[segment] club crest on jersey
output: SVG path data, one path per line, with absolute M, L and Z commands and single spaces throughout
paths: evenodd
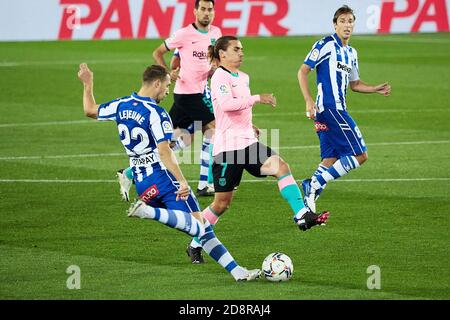
M 169 121 L 165 121 L 163 122 L 162 123 L 162 127 L 164 132 L 167 133 L 173 133 L 173 128 L 170 122 Z
M 219 88 L 220 93 L 223 95 L 229 94 L 230 92 L 230 91 L 227 85 L 221 85 Z
M 215 38 L 211 38 L 211 45 L 215 45 L 216 43 L 216 39 Z

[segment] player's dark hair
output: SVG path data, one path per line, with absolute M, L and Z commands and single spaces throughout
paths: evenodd
M 337 22 L 338 17 L 343 14 L 346 14 L 351 13 L 353 16 L 355 21 L 356 19 L 356 17 L 353 11 L 349 6 L 345 5 L 344 5 L 338 9 L 337 10 L 334 15 L 333 19 L 333 23 L 336 24 Z
M 148 67 L 147 67 L 144 72 L 142 78 L 143 82 L 149 84 L 155 81 L 155 80 L 159 80 L 164 81 L 169 73 L 169 71 L 165 67 L 158 65 L 152 65 Z
M 208 57 L 210 61 L 214 61 L 215 60 L 220 62 L 220 58 L 219 51 L 221 50 L 225 51 L 228 49 L 230 41 L 237 40 L 238 40 L 238 38 L 234 36 L 223 36 L 217 40 L 215 44 L 216 45 L 210 45 L 208 48 Z
M 195 3 L 195 9 L 198 9 L 199 7 L 199 5 L 200 1 L 211 2 L 212 2 L 214 8 L 215 4 L 215 1 L 213 0 L 196 0 Z

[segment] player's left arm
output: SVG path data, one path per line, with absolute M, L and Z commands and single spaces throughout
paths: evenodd
M 217 70 L 218 66 L 218 60 L 217 62 L 214 58 L 214 60 L 210 61 L 210 69 L 208 73 L 208 79 L 210 79 L 213 75 L 216 70 Z
M 181 60 L 179 56 L 177 55 L 173 55 L 171 59 L 170 65 L 170 69 L 173 70 L 179 69 L 181 66 Z
M 158 151 L 160 158 L 164 165 L 168 170 L 176 179 L 179 183 L 180 187 L 176 193 L 177 194 L 176 198 L 177 202 L 180 199 L 185 201 L 190 194 L 190 189 L 189 185 L 182 172 L 180 168 L 176 157 L 170 146 L 169 140 L 161 141 L 157 146 Z
M 350 86 L 352 90 L 352 91 L 362 93 L 377 93 L 381 94 L 385 96 L 389 96 L 391 91 L 391 87 L 389 83 L 387 82 L 381 84 L 375 85 L 369 85 L 362 81 L 362 80 L 359 79 L 354 81 L 350 81 Z
M 86 63 L 80 64 L 80 69 L 78 73 L 78 77 L 83 84 L 84 88 L 83 93 L 83 106 L 84 112 L 86 116 L 92 118 L 97 119 L 99 105 L 96 103 L 93 91 L 93 73 L 88 67 Z

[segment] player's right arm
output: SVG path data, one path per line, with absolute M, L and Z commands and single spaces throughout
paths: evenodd
M 303 63 L 298 72 L 298 79 L 301 91 L 305 101 L 306 105 L 306 114 L 308 118 L 313 119 L 315 118 L 315 115 L 317 108 L 316 104 L 311 94 L 310 88 L 309 87 L 308 76 L 311 71 L 311 67 Z
M 321 63 L 329 58 L 331 54 L 330 50 L 334 50 L 334 46 L 332 46 L 331 37 L 327 37 L 320 40 L 315 43 L 306 57 L 298 72 L 298 79 L 301 91 L 305 101 L 306 105 L 306 116 L 311 119 L 315 119 L 316 112 L 318 111 L 317 106 L 311 94 L 308 81 L 308 76 L 312 69 L 317 68 Z
M 166 67 L 164 68 L 168 68 L 166 63 L 164 59 L 164 55 L 168 52 L 170 51 L 167 47 L 165 42 L 163 42 L 160 46 L 153 51 L 153 56 L 157 64 Z M 171 78 L 172 81 L 176 81 L 179 77 L 179 73 L 180 67 L 170 70 L 169 74 Z
M 93 73 L 88 67 L 86 63 L 80 64 L 80 69 L 78 73 L 78 77 L 83 84 L 84 88 L 83 93 L 83 107 L 85 115 L 92 118 L 97 119 L 98 109 L 99 105 L 96 104 L 93 92 Z
M 170 64 L 170 69 L 173 70 L 180 68 L 181 64 L 181 59 L 178 50 L 175 50 L 175 51 L 171 59 Z
M 178 163 L 174 153 L 170 147 L 169 141 L 161 141 L 157 146 L 160 158 L 164 165 L 169 171 L 177 180 L 180 184 L 180 187 L 176 194 L 177 194 L 177 200 L 179 199 L 186 200 L 190 193 L 190 188 L 187 181 L 184 177 Z
M 153 51 L 153 58 L 155 59 L 156 63 L 167 68 L 167 65 L 164 59 L 164 55 L 168 52 L 170 51 L 167 47 L 164 41 L 162 44 Z

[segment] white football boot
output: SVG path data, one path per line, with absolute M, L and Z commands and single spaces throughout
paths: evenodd
M 128 202 L 130 201 L 129 196 L 129 191 L 133 182 L 133 180 L 131 180 L 122 172 L 125 170 L 121 169 L 116 173 L 120 187 L 120 193 L 123 199 L 123 200 Z

